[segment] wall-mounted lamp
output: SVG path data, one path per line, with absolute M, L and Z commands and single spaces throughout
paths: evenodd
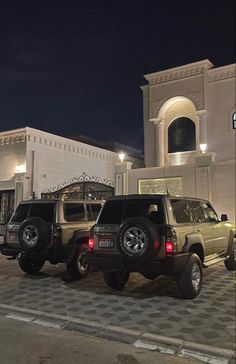
M 120 162 L 123 162 L 125 157 L 125 154 L 122 152 L 119 153 L 119 158 Z
M 26 171 L 26 165 L 24 164 L 17 163 L 16 166 L 15 173 L 25 173 Z
M 200 144 L 200 149 L 202 154 L 203 153 L 204 154 L 205 153 L 207 148 L 207 144 Z

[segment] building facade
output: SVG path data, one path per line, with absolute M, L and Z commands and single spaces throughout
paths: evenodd
M 147 85 L 142 86 L 143 96 L 144 150 L 145 168 L 127 171 L 128 187 L 129 193 L 162 193 L 168 191 L 174 194 L 195 196 L 211 200 L 219 213 L 228 213 L 230 219 L 235 220 L 235 152 L 236 132 L 234 128 L 236 123 L 235 90 L 235 64 L 217 68 L 208 60 L 197 62 L 167 70 L 146 75 Z
M 50 197 L 55 197 L 57 193 L 64 196 L 68 195 L 76 198 L 102 198 L 107 194 L 113 194 L 114 189 L 115 171 L 115 165 L 118 160 L 118 153 L 99 148 L 38 130 L 27 127 L 24 128 L 0 133 L 0 224 L 6 222 L 14 207 L 23 199 L 40 198 L 42 193 Z

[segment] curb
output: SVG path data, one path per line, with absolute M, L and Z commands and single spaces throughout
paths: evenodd
M 58 314 L 49 313 L 38 310 L 21 308 L 16 306 L 11 306 L 3 304 L 0 304 L 0 315 L 9 318 L 14 318 L 23 321 L 38 324 L 49 327 L 78 332 L 78 333 L 90 335 L 106 339 L 134 345 L 137 347 L 182 356 L 189 356 L 210 363 L 230 363 L 231 359 L 235 359 L 236 355 L 235 351 L 218 347 L 187 341 L 181 339 L 173 338 L 125 328 L 121 327 L 93 321 L 89 321 L 85 319 L 66 316 Z M 225 362 L 221 360 L 225 358 Z

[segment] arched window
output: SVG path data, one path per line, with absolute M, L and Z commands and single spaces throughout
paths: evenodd
M 196 150 L 196 140 L 195 123 L 190 119 L 186 117 L 182 117 L 175 119 L 170 125 L 168 129 L 168 153 L 171 153 L 189 151 Z
M 236 112 L 234 112 L 232 116 L 233 128 L 234 129 L 236 129 Z

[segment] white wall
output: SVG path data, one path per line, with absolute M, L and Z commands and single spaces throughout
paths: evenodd
M 78 177 L 83 173 L 84 173 L 91 177 L 94 176 L 101 178 L 103 180 L 110 180 L 114 183 L 114 164 L 117 159 L 117 154 L 109 151 L 65 138 L 33 129 L 27 127 L 27 173 L 31 175 L 32 153 L 34 151 L 34 166 L 33 189 L 37 197 L 39 197 L 42 191 L 53 188 L 56 188 L 58 185 L 70 180 L 74 177 Z

